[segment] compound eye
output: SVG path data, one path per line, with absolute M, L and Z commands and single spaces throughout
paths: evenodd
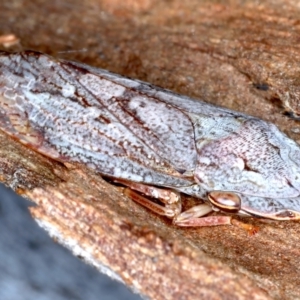
M 241 201 L 240 197 L 236 194 L 231 192 L 215 191 L 208 193 L 208 199 L 213 206 L 224 212 L 233 213 L 237 213 L 240 211 L 241 207 Z

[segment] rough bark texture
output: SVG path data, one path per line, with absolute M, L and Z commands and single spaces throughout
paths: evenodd
M 1 48 L 8 50 L 33 49 L 67 59 L 77 60 L 121 74 L 144 80 L 181 93 L 251 114 L 275 123 L 292 138 L 299 141 L 300 127 L 297 119 L 300 114 L 299 94 L 300 50 L 299 44 L 300 30 L 298 1 L 266 1 L 262 4 L 256 1 L 179 1 L 92 0 L 80 1 L 11 0 L 0 2 L 0 35 L 15 34 L 17 43 L 2 44 Z M 64 166 L 26 148 L 0 132 L 0 179 L 19 193 L 25 195 L 39 205 L 32 210 L 33 217 L 55 238 L 104 272 L 121 280 L 151 299 L 295 299 L 300 298 L 299 242 L 300 232 L 300 222 L 264 222 L 256 220 L 247 220 L 260 227 L 259 233 L 252 237 L 240 229 L 232 226 L 192 229 L 175 228 L 168 219 L 156 216 L 125 197 L 122 193 L 122 189 L 108 184 L 97 175 L 81 166 Z

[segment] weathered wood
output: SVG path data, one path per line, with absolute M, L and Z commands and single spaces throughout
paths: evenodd
M 289 117 L 299 115 L 298 86 L 300 49 L 298 45 L 300 29 L 298 19 L 300 8 L 292 1 L 266 1 L 259 5 L 253 1 L 231 1 L 230 5 L 219 1 L 211 2 L 191 0 L 186 3 L 182 1 L 80 1 L 64 2 L 14 0 L 0 3 L 0 34 L 15 34 L 21 41 L 5 50 L 32 49 L 48 53 L 62 58 L 79 60 L 121 74 L 144 80 L 172 90 L 254 115 L 275 123 L 292 138 L 299 140 L 300 127 L 298 121 Z M 0 179 L 38 204 L 32 211 L 33 216 L 58 240 L 99 268 L 107 266 L 125 282 L 142 294 L 154 299 L 299 299 L 300 292 L 299 249 L 300 224 L 296 222 L 263 222 L 248 220 L 261 228 L 259 233 L 252 238 L 240 229 L 228 226 L 212 228 L 186 229 L 173 227 L 169 220 L 154 215 L 122 195 L 122 190 L 103 181 L 99 176 L 79 166 L 66 166 L 50 160 L 19 144 L 3 134 L 0 134 Z

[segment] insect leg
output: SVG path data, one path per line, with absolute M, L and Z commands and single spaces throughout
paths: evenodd
M 124 193 L 135 201 L 151 210 L 156 213 L 160 215 L 166 216 L 170 218 L 174 218 L 181 213 L 181 202 L 180 193 L 172 190 L 167 189 L 163 189 L 147 185 L 140 183 L 129 182 L 129 181 L 117 179 L 118 180 L 114 180 L 125 185 L 130 188 L 126 189 Z M 147 196 L 154 198 L 159 199 L 164 205 L 159 204 L 154 202 L 147 198 L 133 191 L 133 189 Z
M 202 216 L 206 215 L 212 211 L 212 207 L 208 204 L 204 203 L 193 207 L 174 218 L 174 224 L 178 226 L 187 227 L 194 227 L 209 226 L 226 225 L 230 225 L 231 223 L 231 216 L 212 216 L 204 217 Z

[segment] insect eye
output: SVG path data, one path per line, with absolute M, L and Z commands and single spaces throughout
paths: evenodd
M 241 200 L 239 196 L 234 193 L 230 192 L 214 191 L 215 192 L 210 192 L 208 195 L 208 199 L 214 207 L 218 208 L 222 211 L 232 213 L 238 213 L 241 207 Z

